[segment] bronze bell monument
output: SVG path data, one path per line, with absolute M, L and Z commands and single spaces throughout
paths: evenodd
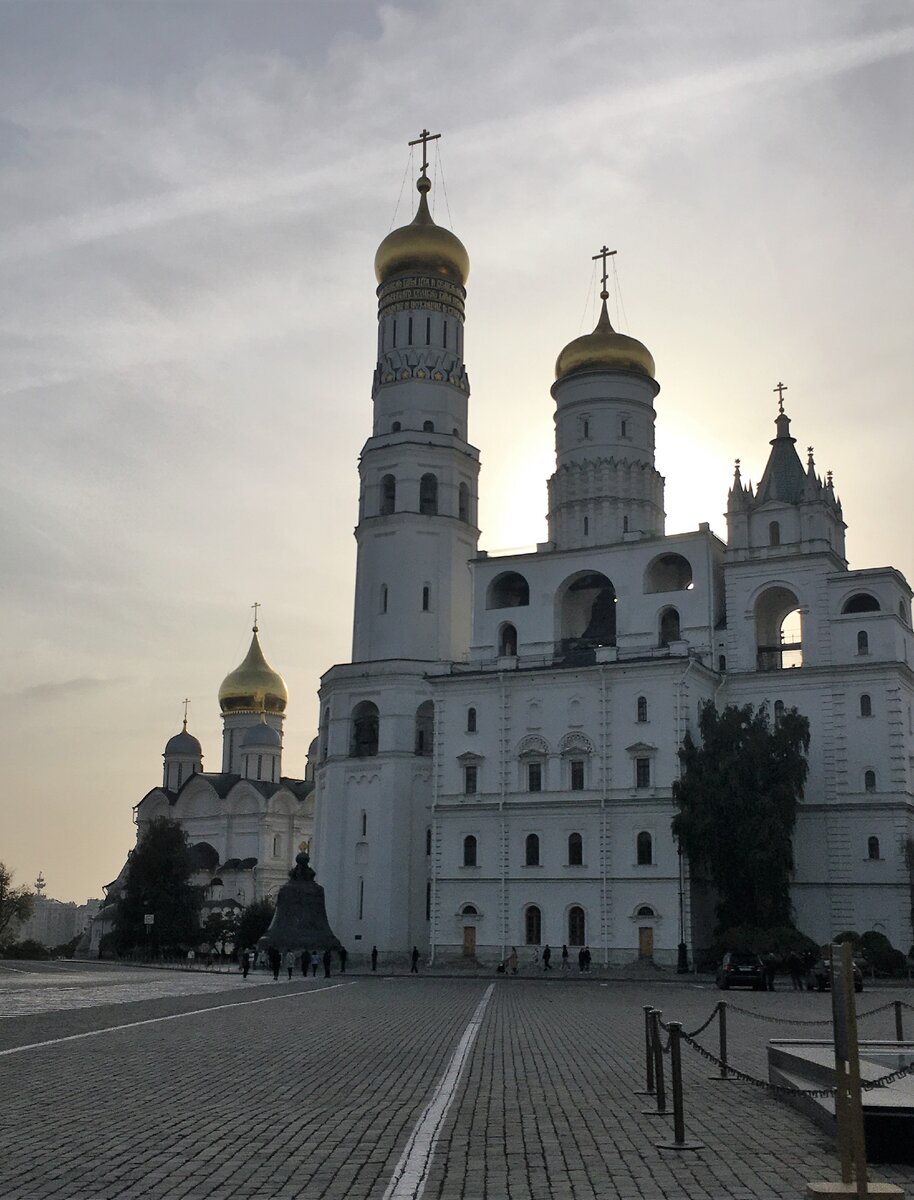
M 341 944 L 329 926 L 325 906 L 324 889 L 316 883 L 314 870 L 309 866 L 309 854 L 304 850 L 296 856 L 296 865 L 290 873 L 289 882 L 280 888 L 275 912 L 268 930 L 258 941 L 258 949 L 264 951 L 272 947 L 282 952 L 340 950 Z

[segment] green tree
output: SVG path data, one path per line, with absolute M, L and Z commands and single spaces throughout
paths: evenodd
M 13 873 L 0 861 L 0 947 L 15 940 L 19 923 L 28 920 L 32 913 L 34 897 L 27 887 L 12 887 Z
M 673 785 L 673 799 L 679 810 L 673 818 L 673 830 L 697 876 L 706 878 L 716 888 L 718 929 L 746 926 L 764 929 L 793 924 L 789 887 L 793 865 L 792 836 L 808 770 L 809 722 L 793 708 L 771 724 L 766 706 L 728 706 L 720 713 L 710 701 L 699 715 L 700 746 L 687 734 L 679 753 L 683 774 Z
M 225 912 L 216 910 L 209 913 L 206 918 L 203 929 L 205 941 L 223 956 L 227 953 L 225 948 L 227 942 L 236 940 L 239 923 L 239 914 L 235 911 L 229 911 Z
M 268 896 L 260 900 L 252 902 L 242 913 L 239 921 L 238 928 L 237 944 L 240 950 L 256 946 L 257 940 L 266 933 L 275 912 L 275 901 Z
M 142 950 L 155 954 L 179 953 L 201 942 L 200 914 L 204 891 L 190 882 L 195 869 L 186 835 L 178 822 L 166 817 L 153 819 L 145 828 L 136 847 L 129 856 L 124 891 L 118 902 L 113 933 L 118 954 Z M 155 918 L 151 926 L 144 923 L 147 913 Z

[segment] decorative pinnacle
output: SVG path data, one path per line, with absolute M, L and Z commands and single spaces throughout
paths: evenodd
M 783 392 L 788 390 L 787 386 L 780 382 L 772 390 L 778 393 L 779 397 L 779 414 L 784 414 Z
M 261 605 L 257 602 L 256 602 L 251 606 L 254 612 L 254 621 L 252 630 L 255 634 L 259 632 L 258 623 L 258 612 Z
M 607 259 L 617 254 L 616 250 L 610 251 L 605 244 L 596 255 L 592 256 L 593 262 L 600 258 L 602 261 L 602 288 L 600 296 L 603 301 L 608 300 L 607 281 L 608 276 L 607 267 Z
M 188 713 L 188 707 L 190 702 L 190 698 L 185 698 L 182 702 L 184 706 L 183 730 L 185 733 L 187 729 Z
M 428 162 L 427 155 L 427 142 L 440 139 L 441 135 L 440 133 L 433 135 L 424 127 L 418 138 L 408 142 L 409 147 L 417 145 L 421 143 L 423 148 L 423 159 L 421 167 L 421 174 L 420 179 L 417 183 L 417 187 L 420 192 L 424 192 L 429 190 L 430 186 L 427 175 Z

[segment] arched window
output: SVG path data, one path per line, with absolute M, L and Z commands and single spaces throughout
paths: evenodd
M 401 422 L 397 421 L 393 421 L 391 428 L 391 432 L 399 432 L 401 429 Z
M 648 718 L 648 705 L 646 697 L 640 695 L 637 699 L 636 713 L 637 711 L 637 722 L 642 723 L 647 722 Z
M 517 572 L 508 572 L 496 577 L 490 584 L 487 593 L 487 609 L 497 609 L 524 606 L 529 606 L 529 586 L 525 578 Z
M 330 712 L 328 707 L 325 707 L 322 712 L 320 727 L 320 759 L 322 762 L 326 760 L 328 754 L 329 726 Z
M 438 511 L 438 480 L 434 474 L 428 473 L 422 476 L 420 480 L 419 503 L 420 513 L 426 515 L 436 515 Z
M 477 866 L 477 839 L 474 835 L 469 835 L 464 838 L 463 845 L 463 865 L 466 867 L 473 867 Z
M 380 506 L 379 511 L 380 515 L 389 515 L 395 512 L 396 504 L 396 478 L 391 474 L 387 474 L 382 477 L 381 484 Z
M 870 612 L 880 611 L 880 606 L 878 600 L 870 594 L 861 592 L 853 595 L 845 602 L 842 608 L 842 614 Z
M 529 905 L 525 911 L 525 944 L 530 945 L 539 945 L 541 941 L 541 911 L 536 905 Z
M 367 836 L 367 812 L 362 809 L 360 820 L 360 836 L 363 838 Z
M 352 712 L 351 724 L 350 757 L 369 757 L 378 755 L 379 721 L 379 710 L 373 702 L 364 701 L 355 706 Z
M 431 827 L 427 827 L 426 834 L 426 847 L 425 852 L 427 857 L 431 857 L 432 845 L 432 832 Z
M 872 717 L 872 704 L 870 695 L 865 693 L 860 696 L 859 705 L 860 717 Z
M 572 906 L 568 913 L 568 945 L 575 947 L 583 947 L 586 943 L 585 913 L 581 906 Z
M 771 521 L 768 528 L 769 536 L 769 546 L 775 547 L 780 545 L 780 526 L 778 521 Z
M 424 613 L 430 611 L 430 585 L 424 585 L 422 589 L 421 608 Z
M 513 624 L 506 624 L 500 629 L 499 640 L 499 646 L 498 650 L 499 656 L 506 656 L 513 657 L 517 655 L 517 631 Z
M 423 432 L 434 432 L 434 424 L 431 420 L 426 420 L 423 424 Z
M 417 708 L 415 720 L 415 754 L 422 756 L 431 756 L 433 751 L 434 717 L 434 703 L 429 700 L 424 702 Z
M 880 847 L 879 838 L 875 836 L 870 836 L 867 843 L 868 855 L 868 860 L 879 860 L 880 856 Z
M 635 916 L 642 918 L 652 918 L 656 916 L 655 910 L 649 905 L 643 905 L 638 907 Z
M 470 733 L 475 733 L 477 730 L 477 712 L 475 707 L 469 707 L 467 711 L 467 716 L 466 731 Z
M 642 831 L 638 833 L 636 841 L 637 857 L 637 865 L 641 866 L 653 864 L 653 850 L 652 835 L 646 831 Z
M 583 865 L 583 844 L 581 834 L 577 832 L 572 832 L 568 838 L 568 865 L 573 866 L 579 866 Z
M 652 593 L 688 590 L 692 587 L 693 577 L 691 563 L 680 554 L 668 553 L 661 555 L 650 563 L 645 572 L 644 581 L 644 593 Z
M 525 866 L 540 866 L 540 841 L 538 835 L 532 833 L 527 835 L 525 842 Z
M 785 708 L 784 702 L 781 700 L 776 700 L 774 706 L 774 717 L 775 725 L 779 725 L 782 721 L 784 716 Z
M 865 631 L 858 631 L 857 636 L 857 655 L 868 655 L 869 651 L 868 638 L 868 633 Z
M 799 601 L 795 593 L 788 588 L 777 585 L 767 589 L 756 601 L 755 614 L 757 649 L 757 670 L 769 671 L 803 666 L 802 623 Z
M 864 787 L 866 792 L 875 792 L 876 788 L 876 773 L 872 770 L 867 770 L 864 774 Z
M 469 488 L 466 483 L 461 482 L 458 491 L 458 517 L 462 522 L 469 523 L 470 518 L 469 513 L 469 505 L 470 501 Z
M 387 584 L 382 584 L 381 589 L 381 601 L 380 610 L 382 614 L 386 614 L 388 610 L 388 605 L 389 593 Z
M 659 625 L 659 644 L 666 647 L 672 642 L 680 640 L 681 633 L 679 612 L 674 608 L 667 608 L 662 612 Z
M 465 904 L 461 910 L 461 915 L 466 916 L 478 916 L 478 910 L 476 906 L 472 904 Z

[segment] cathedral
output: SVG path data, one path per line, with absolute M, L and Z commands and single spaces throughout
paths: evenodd
M 383 239 L 377 252 L 378 348 L 373 380 L 373 423 L 361 455 L 352 662 L 334 666 L 322 676 L 314 777 L 314 858 L 332 926 L 349 950 L 407 954 L 415 944 L 433 961 L 502 959 L 512 946 L 588 945 L 595 963 L 675 962 L 682 943 L 690 956 L 709 943 L 713 920 L 670 831 L 679 746 L 705 703 L 767 705 L 773 716 L 794 706 L 810 720 L 809 775 L 795 834 L 792 896 L 798 927 L 820 942 L 845 929 L 881 931 L 903 950 L 911 944 L 914 752 L 911 589 L 895 568 L 848 569 L 842 508 L 832 482 L 799 456 L 781 396 L 767 466 L 755 489 L 736 474 L 729 492 L 725 543 L 704 522 L 694 531 L 666 533 L 663 479 L 654 462 L 655 399 L 660 389 L 652 353 L 639 341 L 614 330 L 608 315 L 604 249 L 602 307 L 595 329 L 560 349 L 555 368 L 555 470 L 548 482 L 548 538 L 532 552 L 497 556 L 478 549 L 479 452 L 469 441 L 464 331 L 469 255 L 456 235 L 433 222 L 424 140 L 416 216 Z M 226 798 L 215 781 L 183 784 L 189 801 L 214 812 Z M 175 808 L 166 788 L 140 808 Z M 222 769 L 246 774 L 230 747 Z M 288 831 L 298 794 L 288 786 Z

